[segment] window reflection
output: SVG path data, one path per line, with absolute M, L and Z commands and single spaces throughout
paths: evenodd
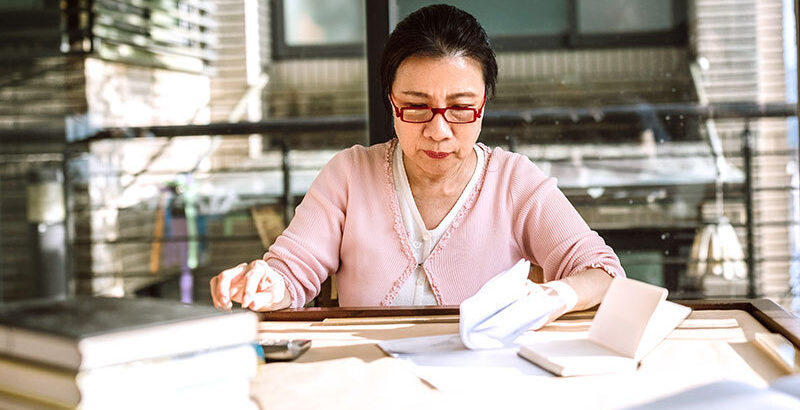
M 670 288 L 677 297 L 748 295 L 748 281 L 711 274 L 699 281 L 689 276 L 696 234 L 726 217 L 744 249 L 751 232 L 759 293 L 787 303 L 792 298 L 791 273 L 800 284 L 798 216 L 797 132 L 788 126 L 780 105 L 771 112 L 765 105 L 797 100 L 791 85 L 796 76 L 792 2 L 784 0 L 512 0 L 500 2 L 463 0 L 448 2 L 474 13 L 487 29 L 497 49 L 500 74 L 497 97 L 488 102 L 483 142 L 522 152 L 556 178 L 585 219 L 615 247 L 632 276 Z M 4 59 L 0 92 L 2 130 L 24 137 L 54 129 L 84 138 L 110 127 L 287 119 L 312 122 L 366 117 L 365 10 L 363 0 L 190 0 L 178 2 L 97 2 L 90 12 L 82 1 L 67 0 L 77 31 L 53 32 L 61 18 L 56 1 L 13 0 L 0 6 L 5 28 L 0 39 Z M 173 277 L 183 265 L 162 266 L 154 273 L 140 271 L 149 266 L 156 215 L 175 181 L 190 181 L 196 191 L 201 234 L 196 283 L 223 267 L 251 258 L 262 250 L 254 220 L 268 214 L 272 234 L 283 224 L 283 211 L 300 199 L 319 168 L 340 148 L 367 140 L 363 129 L 332 129 L 195 137 L 96 141 L 66 161 L 77 176 L 70 191 L 79 205 L 73 214 L 82 290 L 105 288 L 101 280 L 124 274 L 127 283 Z M 5 173 L 0 175 L 0 191 L 10 194 L 0 203 L 3 234 L 3 275 L 21 278 L 26 261 L 14 236 L 25 230 L 19 199 L 25 196 L 24 174 L 36 163 L 33 152 L 49 165 L 63 154 L 64 135 L 51 139 L 1 144 Z M 730 116 L 709 122 L 695 111 L 735 103 L 749 104 L 751 118 Z M 392 0 L 391 23 L 432 1 Z M 753 138 L 752 186 L 748 189 L 743 134 Z M 16 28 L 39 37 L 14 37 Z M 747 219 L 747 200 L 752 201 L 753 219 Z M 25 10 L 37 13 L 28 20 L 20 18 Z
M 498 36 L 522 36 L 561 35 L 566 33 L 569 29 L 569 2 L 561 0 L 518 0 L 504 1 L 501 8 L 496 4 L 484 1 L 474 0 L 449 1 L 448 3 L 468 11 L 478 19 L 488 34 L 494 38 Z M 415 10 L 437 2 L 421 0 L 396 0 L 397 17 L 394 21 L 398 21 Z
M 598 34 L 613 33 L 648 32 L 669 30 L 674 24 L 673 5 L 672 1 L 654 0 L 577 0 L 577 30 L 582 33 L 594 33 Z
M 294 0 L 283 2 L 284 12 L 284 28 L 286 43 L 290 46 L 298 46 L 361 43 L 364 39 L 364 17 L 363 2 L 359 0 Z

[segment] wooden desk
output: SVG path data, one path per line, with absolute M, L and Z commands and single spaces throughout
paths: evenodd
M 636 372 L 587 377 L 560 378 L 547 376 L 521 378 L 525 385 L 499 386 L 483 382 L 471 386 L 469 379 L 461 391 L 438 391 L 418 379 L 406 362 L 388 357 L 374 344 L 379 340 L 453 333 L 458 333 L 457 307 L 356 309 L 340 308 L 316 308 L 262 313 L 261 334 L 276 338 L 308 338 L 313 340 L 312 349 L 295 362 L 262 365 L 253 383 L 253 393 L 264 409 L 324 408 L 328 409 L 381 408 L 499 408 L 534 402 L 547 408 L 620 408 L 643 403 L 696 386 L 720 380 L 737 380 L 762 386 L 786 373 L 752 343 L 756 332 L 779 332 L 800 349 L 800 320 L 769 300 L 687 301 L 682 303 L 695 309 L 689 318 L 660 345 L 644 359 Z M 534 334 L 543 337 L 571 337 L 587 331 L 593 312 L 577 312 L 559 320 Z M 322 320 L 332 318 L 360 319 L 360 324 L 331 324 Z

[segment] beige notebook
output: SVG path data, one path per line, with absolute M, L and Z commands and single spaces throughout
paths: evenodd
M 690 308 L 667 301 L 667 290 L 653 285 L 626 278 L 616 278 L 612 283 L 592 322 L 587 337 L 579 339 L 539 342 L 522 346 L 519 352 L 520 356 L 557 375 L 564 376 L 589 375 L 635 370 L 640 360 L 660 342 L 690 314 Z
M 757 332 L 755 334 L 754 343 L 766 353 L 779 365 L 785 370 L 790 373 L 800 373 L 800 354 L 793 344 L 782 335 L 775 333 L 765 333 Z

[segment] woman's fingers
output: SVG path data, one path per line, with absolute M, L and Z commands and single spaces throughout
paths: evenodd
M 222 309 L 223 307 L 220 301 L 220 297 L 218 293 L 218 289 L 217 288 L 219 279 L 218 276 L 214 276 L 210 281 L 210 291 L 215 308 Z
M 242 299 L 244 295 L 244 286 L 246 278 L 244 274 L 233 279 L 231 283 L 230 290 L 231 293 L 230 296 L 231 301 L 238 303 L 242 303 Z
M 233 280 L 244 272 L 248 266 L 245 262 L 232 268 L 225 270 L 218 275 L 219 279 L 217 288 L 219 293 L 221 303 L 226 304 L 230 304 L 231 286 Z
M 528 295 L 541 293 L 544 291 L 541 285 L 538 284 L 530 280 L 526 280 L 525 282 L 525 286 L 526 292 Z
M 211 279 L 210 284 L 210 290 L 215 307 L 228 310 L 232 307 L 231 299 L 231 292 L 233 285 L 237 280 L 237 277 L 242 274 L 247 265 L 245 262 L 232 268 L 225 270 Z
M 264 264 L 264 274 L 257 283 L 257 287 L 247 307 L 255 311 L 265 311 L 281 309 L 289 306 L 289 298 L 287 298 L 287 289 L 286 284 L 282 276 Z
M 252 262 L 248 265 L 247 270 L 244 275 L 245 279 L 244 288 L 244 292 L 242 300 L 242 307 L 249 308 L 253 299 L 257 292 L 262 279 L 267 276 L 268 266 L 263 260 L 257 260 Z
M 291 301 L 287 298 L 287 289 L 281 277 L 279 282 L 277 282 L 267 290 L 256 293 L 249 307 L 251 310 L 258 311 L 269 311 L 281 309 L 288 307 Z
M 256 311 L 266 311 L 273 310 L 277 309 L 276 304 L 282 299 L 278 299 L 276 294 L 271 290 L 269 291 L 258 292 L 254 297 L 250 304 L 249 309 Z
M 279 309 L 288 306 L 286 285 L 282 277 L 270 268 L 264 260 L 256 260 L 249 263 L 243 263 L 222 272 L 211 279 L 210 284 L 212 299 L 216 308 L 230 310 L 233 302 L 241 303 L 242 307 L 260 311 Z

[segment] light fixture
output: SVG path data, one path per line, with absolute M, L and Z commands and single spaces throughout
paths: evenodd
M 687 273 L 688 277 L 695 279 L 702 289 L 703 279 L 709 275 L 720 276 L 727 280 L 745 279 L 748 273 L 742 248 L 737 233 L 724 213 L 723 186 L 729 172 L 729 165 L 724 156 L 722 145 L 713 119 L 705 119 L 705 126 L 709 144 L 716 168 L 715 183 L 715 212 L 714 219 L 710 221 L 703 221 L 703 225 L 696 232 L 690 254 Z M 698 62 L 692 63 L 690 69 L 697 94 L 700 103 L 706 105 L 708 101 L 700 80 L 700 71 L 708 68 L 708 61 L 701 58 Z M 704 212 L 700 211 L 701 220 Z

